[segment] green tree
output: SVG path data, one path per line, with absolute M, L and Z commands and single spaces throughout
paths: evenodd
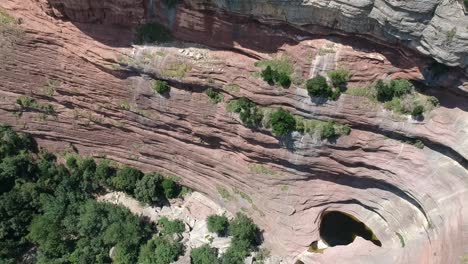
M 405 79 L 397 79 L 391 81 L 389 86 L 393 91 L 394 96 L 399 97 L 403 96 L 403 95 L 411 93 L 413 89 L 413 87 L 412 83 Z
M 251 245 L 249 242 L 250 241 L 234 238 L 231 243 L 230 247 L 227 250 L 222 256 L 221 261 L 222 264 L 244 264 L 244 259 L 248 256 Z
M 240 240 L 248 242 L 249 246 L 255 244 L 259 231 L 258 227 L 254 223 L 251 218 L 247 217 L 245 214 L 238 212 L 235 218 L 230 224 L 229 229 L 229 233 L 233 236 L 235 240 Z
M 381 102 L 391 101 L 394 95 L 394 91 L 392 87 L 386 84 L 381 80 L 378 80 L 375 86 L 375 87 L 377 94 L 377 100 Z
M 156 237 L 149 241 L 146 245 L 142 247 L 138 260 L 138 264 L 168 264 L 176 261 L 178 257 L 182 254 L 182 246 L 180 243 L 172 241 L 169 237 Z
M 97 165 L 96 169 L 95 176 L 98 181 L 103 184 L 108 183 L 112 177 L 114 177 L 116 172 L 115 168 L 112 167 L 109 160 L 103 160 Z
M 170 220 L 166 217 L 163 217 L 158 220 L 158 225 L 163 228 L 162 229 L 161 233 L 164 235 L 170 235 L 183 233 L 185 231 L 185 227 L 184 223 L 180 220 L 178 219 L 174 220 Z
M 227 232 L 229 225 L 229 221 L 225 215 L 210 215 L 207 219 L 207 223 L 208 231 L 211 232 L 216 233 L 220 236 L 225 236 Z
M 206 244 L 202 246 L 197 248 L 192 249 L 191 254 L 191 264 L 219 264 L 219 260 L 217 256 L 217 250 L 214 248 L 212 248 L 208 245 Z
M 130 194 L 133 194 L 136 184 L 137 181 L 142 178 L 143 174 L 142 172 L 134 168 L 127 166 L 125 166 L 117 172 L 116 176 L 111 179 L 112 186 L 117 190 L 120 191 L 124 191 Z
M 310 96 L 315 97 L 320 97 L 329 98 L 332 94 L 332 90 L 327 83 L 326 78 L 320 75 L 310 79 L 306 82 L 306 87 Z
M 274 81 L 276 73 L 272 70 L 271 66 L 267 66 L 263 71 L 262 69 L 261 75 L 264 81 L 272 85 L 274 84 Z
M 286 73 L 282 72 L 283 73 L 278 73 L 276 77 L 276 81 L 283 87 L 286 88 L 290 86 L 291 84 L 291 80 L 290 76 Z
M 177 183 L 173 180 L 169 178 L 165 178 L 162 182 L 162 187 L 166 198 L 171 199 L 177 197 L 180 191 L 179 189 L 180 189 Z
M 270 119 L 270 124 L 272 128 L 273 134 L 276 136 L 282 136 L 286 135 L 290 133 L 295 129 L 296 125 L 296 121 L 293 116 L 290 112 L 280 108 L 272 113 Z
M 135 197 L 140 201 L 145 203 L 150 204 L 158 202 L 160 197 L 164 195 L 161 185 L 163 178 L 161 175 L 154 173 L 147 174 L 136 183 L 135 193 Z

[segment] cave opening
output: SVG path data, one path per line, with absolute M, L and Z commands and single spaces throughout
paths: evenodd
M 371 230 L 370 228 L 356 218 L 351 215 L 338 211 L 330 211 L 325 213 L 322 217 L 320 227 L 320 236 L 323 241 L 329 246 L 347 245 L 353 242 L 357 235 L 365 239 L 370 241 L 381 248 L 382 244 L 377 238 Z

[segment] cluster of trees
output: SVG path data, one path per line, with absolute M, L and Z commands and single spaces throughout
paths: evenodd
M 252 220 L 244 214 L 240 213 L 237 213 L 234 219 L 230 223 L 225 216 L 213 215 L 209 216 L 207 220 L 208 224 L 208 229 L 210 232 L 214 232 L 221 236 L 232 236 L 231 244 L 227 251 L 218 259 L 218 251 L 208 245 L 204 245 L 198 248 L 193 249 L 191 253 L 191 264 L 243 264 L 245 259 L 253 249 L 260 244 L 259 233 L 259 229 Z
M 404 114 L 410 114 L 414 117 L 420 117 L 425 112 L 426 108 L 429 110 L 439 105 L 439 101 L 436 97 L 430 96 L 426 98 L 426 103 L 421 97 L 416 95 L 414 91 L 414 87 L 412 83 L 405 79 L 397 79 L 386 82 L 380 80 L 375 84 L 376 98 L 379 102 L 384 102 L 386 108 Z
M 156 201 L 154 197 L 169 198 L 177 196 L 182 188 L 174 181 L 157 174 L 145 174 L 131 167 L 115 168 L 107 161 L 103 161 L 98 164 L 91 158 L 83 158 L 71 157 L 66 160 L 66 164 L 59 164 L 55 155 L 44 151 L 38 151 L 35 142 L 28 135 L 14 132 L 10 127 L 0 126 L 0 263 L 16 263 L 32 249 L 36 250 L 37 263 L 170 263 L 170 261 L 154 262 L 150 259 L 163 259 L 167 252 L 177 252 L 175 259 L 183 248 L 164 234 L 181 231 L 180 223 L 163 220 L 160 224 L 161 237 L 149 240 L 157 228 L 122 207 L 106 203 L 98 203 L 92 198 L 105 187 L 124 191 L 135 196 L 142 201 L 151 203 Z M 112 247 L 114 252 L 112 259 L 109 252 Z
M 306 82 L 306 88 L 310 96 L 315 97 L 321 97 L 336 100 L 338 99 L 342 92 L 346 90 L 346 86 L 349 79 L 350 75 L 349 71 L 342 69 L 331 71 L 327 73 L 331 81 L 331 85 L 329 85 L 325 77 L 319 75 L 311 79 Z
M 277 84 L 285 88 L 289 87 L 291 84 L 291 78 L 287 72 L 282 71 L 274 69 L 269 65 L 263 70 L 262 69 L 261 75 L 264 81 L 265 81 L 271 85 L 273 85 Z

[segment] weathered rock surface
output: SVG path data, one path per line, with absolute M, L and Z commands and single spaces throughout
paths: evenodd
M 193 44 L 169 44 L 163 47 L 129 47 L 132 31 L 110 25 L 88 24 L 58 20 L 50 15 L 55 13 L 45 1 L 10 0 L 1 2 L 0 6 L 22 21 L 23 34 L 9 45 L 0 46 L 0 121 L 33 134 L 42 146 L 53 150 L 68 151 L 78 150 L 82 153 L 135 165 L 145 170 L 158 170 L 181 177 L 183 183 L 207 195 L 232 212 L 243 210 L 250 214 L 264 231 L 265 244 L 288 264 L 299 258 L 306 263 L 458 263 L 468 252 L 468 210 L 465 204 L 468 199 L 468 103 L 466 96 L 443 89 L 432 88 L 426 92 L 439 98 L 441 106 L 425 116 L 423 121 L 397 117 L 365 98 L 344 95 L 337 101 L 318 105 L 311 101 L 305 90 L 294 85 L 288 89 L 272 87 L 251 75 L 257 71 L 253 63 L 260 58 L 269 58 L 272 51 L 286 52 L 295 63 L 296 74 L 305 79 L 326 69 L 332 69 L 343 65 L 351 69 L 353 76 L 349 86 L 364 86 L 377 79 L 399 77 L 421 79 L 428 59 L 417 55 L 338 36 L 330 39 L 310 36 L 305 40 L 290 41 L 296 33 L 290 28 L 272 27 L 238 16 L 206 16 L 194 9 L 180 8 L 171 19 L 177 36 L 220 47 L 235 47 L 216 50 Z M 244 127 L 235 116 L 225 110 L 224 103 L 213 105 L 202 91 L 211 86 L 222 92 L 226 101 L 243 95 L 263 106 L 282 107 L 302 116 L 325 120 L 331 118 L 352 125 L 352 133 L 332 143 L 319 141 L 307 135 L 294 134 L 291 140 L 283 144 L 266 130 L 254 130 Z M 323 254 L 306 253 L 310 244 L 319 239 L 320 216 L 327 210 L 338 210 L 351 214 L 369 226 L 382 243 L 382 248 L 360 238 L 350 245 L 327 248 Z M 187 66 L 185 76 L 169 79 L 172 89 L 168 97 L 156 95 L 151 88 L 151 77 L 162 76 L 174 64 Z M 40 113 L 29 111 L 18 118 L 16 98 L 24 93 L 43 103 L 51 103 L 58 114 L 44 118 Z M 116 5 L 97 11 L 86 0 L 74 8 L 88 11 L 75 14 L 84 22 L 102 22 L 102 18 L 94 19 L 96 13 L 101 12 L 112 18 L 126 10 Z M 402 142 L 410 137 L 420 139 L 427 145 L 423 150 Z M 261 174 L 251 166 L 259 164 L 266 168 Z M 334 53 L 321 54 L 321 49 L 333 47 Z M 52 79 L 56 84 L 51 95 L 47 90 Z M 69 8 L 75 1 L 56 1 Z M 139 17 L 146 12 L 143 7 L 133 12 Z M 223 198 L 218 191 L 223 188 L 230 194 Z M 251 7 L 250 1 L 245 1 L 246 11 Z M 129 14 L 124 19 L 134 23 Z M 320 2 L 324 5 L 338 2 Z M 102 1 L 100 7 L 110 1 Z

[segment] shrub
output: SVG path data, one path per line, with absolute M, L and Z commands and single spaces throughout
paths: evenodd
M 225 236 L 227 232 L 229 226 L 229 222 L 226 216 L 222 215 L 223 216 L 215 215 L 210 215 L 207 219 L 207 225 L 209 232 L 217 233 L 220 236 Z
M 289 87 L 291 84 L 291 79 L 289 75 L 283 72 L 282 73 L 278 73 L 275 80 L 281 86 L 285 88 Z
M 235 218 L 230 224 L 229 228 L 229 232 L 234 238 L 234 240 L 240 240 L 248 242 L 248 245 L 254 245 L 259 232 L 258 228 L 252 220 L 243 213 L 237 213 Z
M 261 75 L 264 81 L 272 85 L 274 84 L 274 74 L 272 69 L 271 66 L 268 65 L 263 71 L 262 69 Z
M 237 113 L 239 113 L 239 116 L 244 125 L 254 127 L 252 126 L 257 126 L 261 123 L 263 116 L 263 115 L 259 110 L 255 103 L 244 97 L 241 98 L 237 100 L 232 100 L 228 105 L 228 110 Z
M 153 173 L 147 174 L 141 179 L 136 183 L 135 194 L 135 198 L 142 202 L 149 204 L 153 203 L 158 202 L 160 197 L 163 196 L 163 192 L 161 188 L 162 176 L 158 174 Z
M 337 70 L 336 70 L 328 72 L 328 75 L 334 87 L 341 89 L 339 90 L 343 90 L 345 89 L 350 77 L 350 72 L 347 70 L 343 69 L 339 69 Z
M 378 101 L 382 102 L 391 101 L 394 96 L 394 91 L 391 86 L 390 86 L 386 84 L 381 80 L 378 80 L 375 86 L 376 92 L 377 93 L 376 96 Z
M 149 23 L 139 27 L 137 30 L 137 38 L 136 40 L 137 44 L 141 44 L 159 42 L 167 42 L 172 40 L 172 37 L 170 33 L 166 28 L 159 24 L 153 23 Z
M 279 85 L 285 88 L 289 87 L 292 81 L 291 76 L 294 70 L 292 62 L 288 56 L 282 54 L 282 56 L 275 58 L 271 60 L 263 60 L 255 63 L 256 66 L 262 68 L 261 75 L 264 81 L 265 81 L 271 85 Z
M 393 95 L 397 97 L 401 97 L 404 95 L 411 93 L 413 89 L 413 85 L 408 80 L 404 79 L 395 79 L 397 80 L 392 80 L 390 83 L 390 89 L 394 90 L 393 91 Z
M 276 136 L 282 136 L 286 135 L 290 133 L 295 129 L 296 125 L 296 121 L 293 116 L 290 112 L 280 108 L 271 114 L 270 119 L 270 125 L 272 128 L 273 134 Z
M 182 245 L 178 242 L 173 241 L 169 238 L 163 237 L 157 237 L 147 242 L 149 243 L 142 247 L 138 260 L 138 264 L 168 264 L 173 262 L 177 260 L 178 256 L 182 254 Z
M 111 179 L 111 184 L 115 189 L 119 191 L 123 191 L 130 194 L 133 194 L 137 181 L 141 179 L 143 175 L 144 174 L 140 171 L 136 169 L 131 167 L 125 166 L 117 172 L 116 176 Z
M 215 248 L 211 248 L 210 246 L 206 244 L 202 246 L 197 248 L 192 249 L 191 254 L 191 264 L 219 264 L 219 261 L 217 255 L 217 251 Z
M 424 107 L 422 105 L 419 105 L 415 106 L 411 113 L 412 116 L 414 117 L 418 117 L 422 115 L 424 111 Z
M 167 217 L 163 217 L 158 220 L 158 225 L 162 227 L 161 233 L 164 235 L 170 235 L 183 233 L 185 231 L 185 227 L 184 223 L 180 220 L 178 219 L 170 221 Z
M 332 121 L 328 121 L 323 127 L 322 133 L 321 135 L 322 139 L 324 138 L 329 139 L 335 137 L 337 135 L 335 131 L 334 124 L 334 122 Z
M 218 92 L 211 88 L 207 88 L 209 89 L 205 90 L 205 94 L 209 97 L 211 102 L 215 104 L 221 102 L 223 99 L 223 95 L 219 92 Z
M 164 94 L 169 92 L 170 91 L 170 87 L 166 81 L 159 80 L 155 80 L 153 83 L 153 87 L 154 91 L 160 94 Z
M 325 77 L 321 76 L 317 76 L 308 80 L 306 83 L 306 87 L 310 96 L 315 97 L 320 97 L 329 98 L 332 94 L 332 90 L 327 83 Z
M 427 100 L 432 106 L 437 107 L 441 104 L 440 103 L 439 101 L 436 97 L 432 96 L 429 96 L 427 99 Z

